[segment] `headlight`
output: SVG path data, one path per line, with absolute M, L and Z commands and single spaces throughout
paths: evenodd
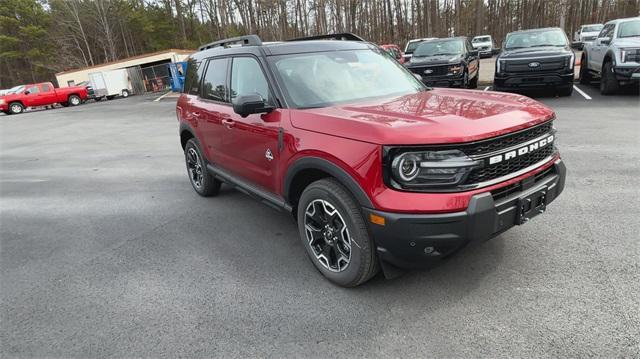
M 496 62 L 496 73 L 500 73 L 503 68 L 504 70 L 505 65 L 505 61 L 503 60 L 499 60 L 497 61 Z
M 620 59 L 622 63 L 624 63 L 626 62 L 626 58 L 627 50 L 628 49 L 622 48 L 620 50 Z
M 0 104 L 5 104 L 5 100 L 4 99 L 0 99 Z
M 455 65 L 449 66 L 448 71 L 451 74 L 458 74 L 462 73 L 463 67 L 459 64 L 457 65 Z
M 458 150 L 432 151 L 415 151 L 401 152 L 402 148 L 393 148 L 387 150 L 390 166 L 389 184 L 394 187 L 401 189 L 425 189 L 432 188 L 453 187 L 464 181 L 469 172 L 474 168 L 482 166 L 482 162 L 472 160 L 462 152 Z
M 573 70 L 575 63 L 575 56 L 573 53 L 568 57 L 568 61 L 569 63 L 567 64 L 570 70 Z

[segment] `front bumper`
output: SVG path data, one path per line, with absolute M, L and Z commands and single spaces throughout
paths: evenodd
M 623 66 L 618 65 L 614 69 L 615 74 L 618 81 L 625 82 L 636 82 L 640 81 L 640 66 Z
M 525 222 L 529 217 L 522 215 L 523 203 L 531 198 L 540 202 L 538 207 L 529 206 L 527 210 L 543 212 L 547 205 L 557 198 L 564 188 L 566 173 L 566 168 L 562 160 L 558 159 L 549 169 L 524 179 L 518 183 L 494 191 L 477 194 L 472 197 L 466 211 L 442 214 L 406 214 L 385 212 L 363 208 L 368 219 L 372 214 L 386 218 L 384 225 L 370 224 L 370 229 L 376 244 L 379 259 L 400 268 L 416 268 L 427 267 L 436 263 L 474 240 L 488 240 L 516 225 Z
M 494 85 L 498 88 L 525 89 L 551 87 L 572 86 L 574 79 L 574 72 L 562 74 L 553 72 L 547 73 L 542 73 L 528 74 L 518 73 L 496 74 L 494 78 Z

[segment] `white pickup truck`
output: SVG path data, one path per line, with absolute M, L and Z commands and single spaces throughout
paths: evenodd
M 600 78 L 600 92 L 604 95 L 614 94 L 621 86 L 640 82 L 640 17 L 629 18 L 612 20 L 606 23 L 601 31 L 593 42 L 585 45 L 581 60 L 580 83 L 588 84 L 595 78 Z
M 593 42 L 597 37 L 601 30 L 602 30 L 603 26 L 602 24 L 589 24 L 587 25 L 582 25 L 574 34 L 574 43 L 579 49 L 583 49 L 585 44 Z

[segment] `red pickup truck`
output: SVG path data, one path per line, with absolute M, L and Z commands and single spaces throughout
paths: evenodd
M 87 99 L 87 89 L 83 86 L 79 86 L 56 89 L 50 81 L 45 83 L 41 83 L 25 85 L 23 90 L 9 94 L 0 97 L 0 111 L 9 114 L 18 114 L 23 112 L 26 108 L 52 105 L 57 103 L 65 106 L 77 106 Z

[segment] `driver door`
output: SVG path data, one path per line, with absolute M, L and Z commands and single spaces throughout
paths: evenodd
M 279 136 L 281 116 L 281 112 L 278 108 L 267 114 L 252 114 L 244 118 L 234 112 L 230 106 L 222 109 L 224 119 L 223 124 L 225 133 L 221 147 L 224 166 L 233 173 L 256 184 L 273 193 L 277 193 L 278 182 L 276 174 L 278 170 L 279 156 L 278 140 Z M 232 59 L 230 75 L 230 97 L 232 105 L 239 96 L 258 93 L 265 101 L 275 104 L 266 76 L 258 59 L 252 56 L 239 56 Z
M 596 71 L 600 71 L 602 67 L 603 58 L 608 48 L 608 43 L 602 43 L 602 41 L 607 39 L 611 40 L 614 30 L 615 24 L 609 24 L 604 26 L 597 38 L 593 43 L 592 50 L 588 55 L 591 58 L 588 60 L 590 69 Z

